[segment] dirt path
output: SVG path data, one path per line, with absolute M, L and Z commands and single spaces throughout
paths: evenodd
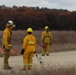
M 47 67 L 45 68 L 53 67 L 57 68 L 66 66 L 69 67 L 76 65 L 76 51 L 70 51 L 68 52 L 62 52 L 50 53 L 50 55 L 48 56 L 41 56 L 41 54 L 40 54 L 37 56 L 42 58 L 40 59 L 44 62 L 43 66 Z M 23 60 L 22 56 L 11 56 L 9 60 L 10 63 L 9 63 L 11 67 L 12 65 L 13 69 L 18 69 L 22 68 L 23 64 L 23 63 L 22 59 Z M 42 65 L 40 65 L 39 61 L 36 57 L 35 55 L 33 59 L 34 60 L 33 64 L 33 68 L 39 68 L 40 67 L 41 69 Z M 3 70 L 3 57 L 0 57 L 0 70 Z

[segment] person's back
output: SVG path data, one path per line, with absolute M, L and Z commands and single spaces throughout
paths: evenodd
M 36 39 L 31 33 L 30 35 L 28 34 L 24 39 L 24 41 L 27 41 L 25 43 L 27 47 L 26 51 L 27 49 L 29 52 L 34 52 L 35 51 L 36 43 Z M 24 44 L 24 46 L 25 46 L 25 45 Z M 31 51 L 29 51 L 29 50 L 30 50 Z
M 23 54 L 23 61 L 24 65 L 22 69 L 20 69 L 25 71 L 28 66 L 29 71 L 31 69 L 33 61 L 33 59 L 32 59 L 34 55 L 34 53 L 36 50 L 36 39 L 32 34 L 33 31 L 32 28 L 28 28 L 27 31 L 27 36 L 24 37 L 26 38 L 24 38 L 22 47 L 21 54 Z

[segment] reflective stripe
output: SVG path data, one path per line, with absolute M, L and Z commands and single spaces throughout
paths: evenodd
M 45 53 L 49 54 L 49 52 L 47 52 Z
M 45 52 L 42 52 L 42 54 L 45 54 Z
M 46 37 L 50 37 L 50 33 L 49 35 L 45 34 L 44 36 Z
M 27 64 L 30 66 L 32 66 L 32 64 Z
M 29 66 L 27 65 L 32 66 L 32 64 L 31 64 L 24 64 L 24 66 Z
M 45 38 L 46 37 L 50 37 L 50 33 L 44 33 Z
M 29 64 L 24 64 L 24 66 L 27 66 Z
M 10 43 L 8 46 L 12 46 Z
M 31 41 L 29 41 L 28 44 L 35 44 L 35 42 Z
M 50 34 L 49 36 L 46 35 L 46 36 L 43 37 L 50 37 Z

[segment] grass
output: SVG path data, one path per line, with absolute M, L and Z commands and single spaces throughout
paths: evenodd
M 52 42 L 50 52 L 66 51 L 75 50 L 76 50 L 76 32 L 74 31 L 51 31 L 52 33 L 53 39 L 52 37 Z M 19 30 L 17 31 L 13 31 L 12 34 L 13 32 L 12 37 L 13 49 L 16 50 L 16 51 L 19 55 L 22 48 L 22 46 L 23 38 L 28 34 L 26 33 L 28 32 Z M 41 37 L 42 31 L 34 31 L 33 34 L 36 38 L 37 40 L 37 52 L 39 52 L 40 53 L 42 49 L 40 46 L 41 41 Z M 2 35 L 3 31 L 0 31 L 0 46 L 1 48 Z
M 66 66 L 58 68 L 57 68 L 54 66 L 50 67 L 52 66 L 48 66 L 49 69 L 48 69 L 45 67 L 41 66 L 41 68 L 38 68 L 38 66 L 34 66 L 32 70 L 30 71 L 24 71 L 26 72 L 19 71 L 19 68 L 14 70 L 14 69 L 10 71 L 8 71 L 4 70 L 6 71 L 2 70 L 0 71 L 0 75 L 76 75 L 76 67 L 72 66 L 66 67 Z M 67 51 L 74 50 L 76 50 L 76 32 L 74 31 L 52 31 L 53 38 L 52 41 L 50 52 Z M 13 47 L 14 50 L 17 51 L 17 52 L 19 55 L 21 50 L 23 39 L 27 33 L 28 32 L 24 31 L 18 30 L 20 31 L 13 31 L 12 39 Z M 37 40 L 37 52 L 39 52 L 40 53 L 42 48 L 40 47 L 40 43 L 41 35 L 42 31 L 34 31 L 33 34 L 36 38 Z M 0 46 L 1 48 L 2 36 L 3 31 L 0 31 Z M 48 65 L 47 63 L 46 65 Z
M 42 68 L 33 67 L 33 69 L 29 71 L 30 70 L 22 71 L 17 70 L 19 69 L 13 70 L 9 70 L 11 71 L 7 70 L 0 71 L 0 75 L 76 75 L 76 68 L 74 67 L 63 67 L 57 68 L 48 66 L 49 69 L 48 70 L 44 67 L 45 68 L 41 67 Z

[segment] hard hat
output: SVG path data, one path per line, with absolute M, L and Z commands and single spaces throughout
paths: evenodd
M 8 24 L 13 25 L 13 21 L 10 20 L 9 19 Z
M 45 25 L 45 29 L 48 29 L 50 27 L 46 26 Z
M 11 25 L 14 27 L 16 27 L 13 23 L 12 19 L 11 21 L 10 19 L 7 24 L 10 26 Z
M 28 28 L 27 31 L 28 32 L 33 32 L 32 28 Z

